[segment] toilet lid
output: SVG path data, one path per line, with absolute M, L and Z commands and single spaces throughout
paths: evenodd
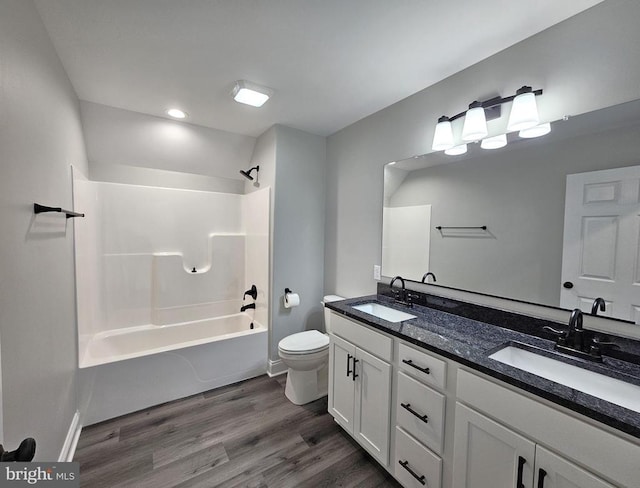
M 280 350 L 291 353 L 308 353 L 327 348 L 329 344 L 329 337 L 316 330 L 311 330 L 290 335 L 281 340 L 278 346 Z

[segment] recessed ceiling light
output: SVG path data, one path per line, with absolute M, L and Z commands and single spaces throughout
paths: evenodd
M 234 100 L 240 103 L 247 104 L 256 107 L 260 107 L 273 95 L 273 90 L 270 89 L 245 80 L 240 80 L 235 82 L 233 93 Z
M 184 119 L 187 117 L 187 113 L 179 109 L 173 108 L 166 111 L 167 115 L 168 115 L 173 118 L 180 119 Z

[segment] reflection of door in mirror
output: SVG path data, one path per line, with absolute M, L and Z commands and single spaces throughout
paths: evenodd
M 423 274 L 429 270 L 429 262 L 431 205 L 414 205 L 416 206 L 384 207 L 383 216 L 382 269 L 390 276 L 401 276 L 406 279 L 420 281 Z
M 606 303 L 606 310 L 603 315 L 612 316 L 640 323 L 640 166 L 630 167 L 568 175 L 566 189 L 562 281 L 572 283 L 572 288 L 565 287 L 561 288 L 561 306 L 566 309 L 579 308 L 589 313 L 595 297 L 602 297 Z

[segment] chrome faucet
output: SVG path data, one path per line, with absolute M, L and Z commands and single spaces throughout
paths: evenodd
M 598 308 L 603 313 L 606 309 L 606 304 L 603 298 L 599 297 L 594 300 L 594 301 L 592 305 L 591 312 L 592 315 L 597 315 L 598 311 Z
M 433 278 L 433 282 L 437 282 L 435 274 L 432 272 L 428 272 L 424 274 L 421 281 L 422 283 L 426 283 L 426 279 L 430 276 Z

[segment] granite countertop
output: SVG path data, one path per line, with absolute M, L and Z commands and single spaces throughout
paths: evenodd
M 522 389 L 617 429 L 640 439 L 640 413 L 625 408 L 489 358 L 488 356 L 509 342 L 516 342 L 539 348 L 537 352 L 559 358 L 558 353 L 554 351 L 555 342 L 543 338 L 456 315 L 425 306 L 415 305 L 411 308 L 394 303 L 393 299 L 380 295 L 371 295 L 325 304 L 329 309 L 362 322 L 374 328 L 398 337 L 416 345 Z M 603 363 L 590 362 L 562 355 L 562 361 L 640 386 L 640 365 L 604 356 Z M 410 313 L 418 317 L 399 323 L 393 323 L 356 310 L 351 306 L 375 301 L 395 309 Z

